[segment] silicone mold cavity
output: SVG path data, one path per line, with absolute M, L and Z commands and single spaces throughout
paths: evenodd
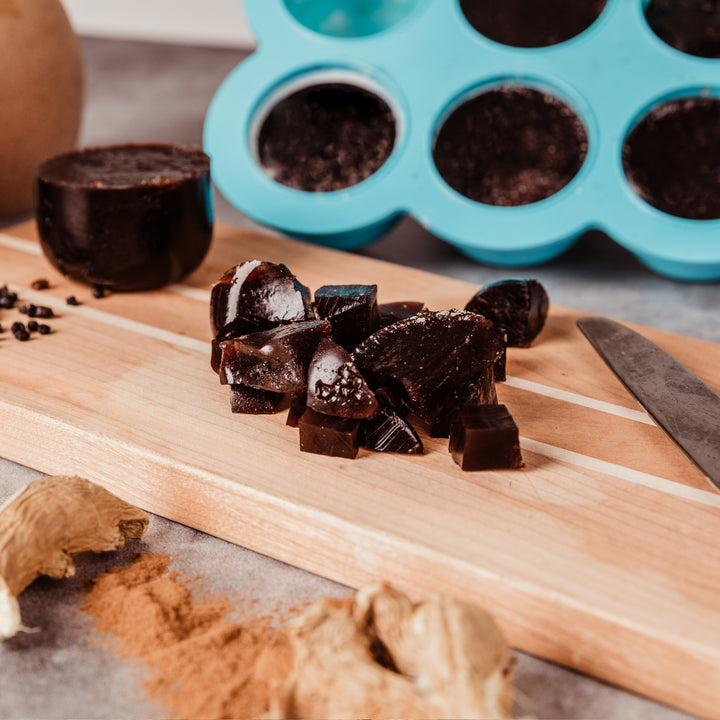
M 506 266 L 531 265 L 547 261 L 566 250 L 585 231 L 594 227 L 607 233 L 655 271 L 678 279 L 709 280 L 720 279 L 720 220 L 688 220 L 663 213 L 641 199 L 627 182 L 622 163 L 622 147 L 629 132 L 651 108 L 672 98 L 717 92 L 720 82 L 720 61 L 682 54 L 659 39 L 646 24 L 643 0 L 610 0 L 592 25 L 568 41 L 541 48 L 515 48 L 489 40 L 470 27 L 456 0 L 375 0 L 371 3 L 384 19 L 362 26 L 356 17 L 353 33 L 328 32 L 320 22 L 309 20 L 313 9 L 328 16 L 337 8 L 361 8 L 361 3 L 320 0 L 245 0 L 246 14 L 257 35 L 258 49 L 225 78 L 207 112 L 204 143 L 213 163 L 213 176 L 221 192 L 243 213 L 289 235 L 344 249 L 359 247 L 386 232 L 401 215 L 410 214 L 425 227 L 472 258 L 485 263 Z M 554 195 L 528 205 L 501 207 L 474 202 L 454 191 L 441 177 L 432 158 L 438 128 L 460 101 L 494 85 L 527 86 L 547 91 L 567 104 L 584 124 L 588 141 L 587 155 L 577 175 Z M 396 121 L 396 144 L 388 160 L 368 179 L 339 191 L 320 193 L 295 190 L 272 180 L 259 165 L 256 152 L 257 120 L 292 83 L 321 83 L 339 74 L 343 82 L 366 88 L 388 102 Z

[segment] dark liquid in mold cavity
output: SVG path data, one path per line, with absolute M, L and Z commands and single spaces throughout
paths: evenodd
M 483 35 L 497 42 L 516 47 L 540 47 L 553 45 L 567 40 L 581 33 L 597 19 L 606 4 L 606 0 L 512 0 L 460 0 L 461 10 L 472 27 Z
M 708 58 L 720 58 L 720 0 L 651 0 L 645 12 L 647 22 L 656 35 L 670 46 L 688 54 Z
M 623 165 L 630 184 L 640 197 L 655 207 L 669 214 L 685 218 L 706 220 L 720 218 L 720 98 L 686 98 L 665 103 L 653 110 L 638 123 L 628 136 L 623 151 Z
M 536 202 L 555 194 L 577 174 L 587 153 L 588 141 L 583 124 L 569 107 L 553 96 L 531 88 L 521 87 L 502 87 L 490 90 L 468 100 L 451 113 L 438 134 L 433 153 L 437 169 L 446 182 L 459 193 L 477 202 L 499 206 L 517 206 Z
M 358 183 L 375 173 L 385 162 L 392 152 L 396 137 L 396 124 L 391 109 L 385 101 L 367 90 L 345 83 L 324 83 L 302 89 L 279 101 L 273 108 L 263 123 L 258 136 L 258 152 L 260 163 L 267 174 L 281 184 L 304 191 L 325 192 L 342 189 Z

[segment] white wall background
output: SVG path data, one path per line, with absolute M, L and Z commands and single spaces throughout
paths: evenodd
M 62 0 L 64 6 L 76 33 L 83 35 L 141 39 L 235 47 L 248 47 L 254 44 L 253 36 L 244 16 L 241 0 Z

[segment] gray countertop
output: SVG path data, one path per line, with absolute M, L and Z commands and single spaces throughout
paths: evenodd
M 25 622 L 43 627 L 43 632 L 0 644 L 0 718 L 162 717 L 162 710 L 146 701 L 138 685 L 143 669 L 105 654 L 92 643 L 93 629 L 76 611 L 85 581 L 99 571 L 119 561 L 117 557 L 83 558 L 76 579 L 62 582 L 39 580 L 21 596 Z M 201 145 L 202 123 L 207 106 L 220 81 L 245 55 L 240 51 L 94 39 L 83 39 L 87 88 L 81 145 L 156 140 Z M 561 257 L 545 265 L 521 272 L 540 278 L 555 303 L 720 343 L 717 310 L 720 306 L 720 283 L 691 284 L 669 280 L 648 270 L 629 253 L 600 233 L 588 233 Z M 185 575 L 201 574 L 206 587 L 267 601 L 298 602 L 326 595 L 348 594 L 347 588 L 155 516 L 145 539 L 126 551 L 170 552 Z M 679 720 L 688 716 L 528 655 L 519 654 L 516 684 L 523 698 L 522 713 L 541 718 L 578 718 Z M 386 236 L 360 253 L 481 284 L 509 275 L 508 271 L 475 264 L 407 218 Z M 0 459 L 0 501 L 39 473 Z M 256 227 L 218 196 L 215 215 L 219 221 L 247 227 Z

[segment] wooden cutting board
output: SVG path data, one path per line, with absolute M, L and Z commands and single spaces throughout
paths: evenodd
M 209 258 L 186 283 L 156 292 L 92 298 L 88 288 L 69 282 L 52 270 L 39 251 L 30 223 L 0 233 L 0 284 L 9 283 L 25 300 L 54 307 L 53 333 L 21 344 L 7 331 L 0 335 L 0 455 L 47 473 L 77 473 L 95 480 L 142 508 L 354 587 L 385 578 L 419 596 L 440 590 L 486 606 L 497 616 L 511 644 L 708 718 L 720 718 L 720 495 L 643 412 L 575 327 L 578 312 L 552 305 L 548 325 L 531 349 L 509 349 L 508 378 L 497 390 L 519 424 L 525 468 L 513 471 L 465 473 L 452 462 L 445 440 L 427 440 L 424 457 L 361 453 L 352 461 L 299 452 L 297 429 L 285 426 L 285 415 L 247 416 L 230 414 L 228 391 L 209 368 L 208 288 L 230 266 L 252 257 L 285 263 L 310 289 L 329 283 L 378 283 L 380 302 L 420 298 L 432 309 L 462 307 L 478 288 L 466 283 L 310 245 L 219 227 Z M 720 390 L 720 346 L 643 328 L 644 333 Z M 32 291 L 33 279 L 48 277 L 50 290 Z M 26 317 L 2 310 L 2 326 Z M 67 307 L 64 299 L 73 293 L 82 305 Z

